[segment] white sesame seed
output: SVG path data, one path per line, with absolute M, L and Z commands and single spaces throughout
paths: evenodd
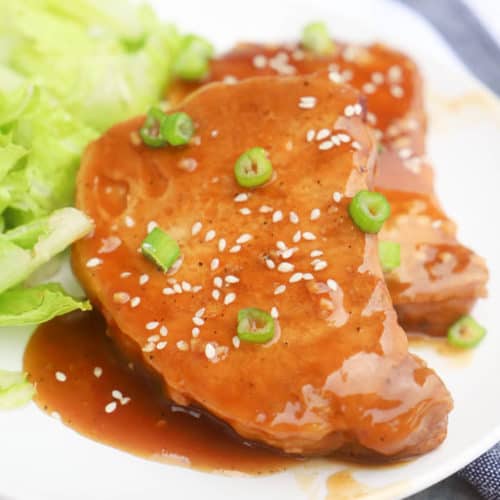
M 279 222 L 283 220 L 283 214 L 281 210 L 278 210 L 274 212 L 272 216 L 272 222 L 275 223 Z
M 401 80 L 402 76 L 402 71 L 401 67 L 397 65 L 394 65 L 389 68 L 387 75 L 388 77 L 391 82 L 397 82 Z
M 113 390 L 111 394 L 114 399 L 121 400 L 123 397 L 123 395 L 121 391 L 117 390 Z
M 328 279 L 327 281 L 327 285 L 332 291 L 336 291 L 338 289 L 338 285 L 336 281 L 332 279 Z
M 142 274 L 139 279 L 139 283 L 141 286 L 145 284 L 149 281 L 150 278 L 149 275 L 146 274 Z
M 354 115 L 354 106 L 350 105 L 348 105 L 344 108 L 344 112 L 345 116 L 350 117 Z
M 152 322 L 148 322 L 145 326 L 147 330 L 152 330 L 156 329 L 159 325 L 159 322 L 157 321 L 150 321 Z
M 413 153 L 411 149 L 409 148 L 403 148 L 399 150 L 398 151 L 398 156 L 402 159 L 407 159 L 411 157 Z
M 191 332 L 193 337 L 196 338 L 199 336 L 200 332 L 200 328 L 196 327 L 193 327 Z
M 193 293 L 197 293 L 201 291 L 203 287 L 200 285 L 196 285 L 192 287 L 192 291 Z
M 332 137 L 330 139 L 336 147 L 341 145 L 341 142 L 337 135 L 332 135 Z
M 231 247 L 229 251 L 231 253 L 237 253 L 241 250 L 241 246 L 239 245 L 235 245 Z
M 149 233 L 153 231 L 154 229 L 158 227 L 158 223 L 155 221 L 150 221 L 147 226 L 147 232 Z
M 192 290 L 192 286 L 189 282 L 185 281 L 182 281 L 181 283 L 181 287 L 183 291 L 188 292 L 190 292 Z
M 286 250 L 287 248 L 286 244 L 282 241 L 280 240 L 276 243 L 276 247 L 280 250 Z
M 290 283 L 294 283 L 299 281 L 302 280 L 303 275 L 301 272 L 297 272 L 292 275 L 289 280 Z
M 201 231 L 202 227 L 202 223 L 199 221 L 198 221 L 193 224 L 191 231 L 192 236 L 196 236 Z
M 317 100 L 314 96 L 302 96 L 300 98 L 298 106 L 302 109 L 312 109 L 316 106 Z
M 255 55 L 252 62 L 254 67 L 260 69 L 265 68 L 267 65 L 267 58 L 266 56 L 261 54 L 256 54 L 258 55 Z
M 343 81 L 343 79 L 341 75 L 336 71 L 330 71 L 328 75 L 330 81 L 331 81 L 334 83 L 342 83 Z
M 323 255 L 323 251 L 319 250 L 314 250 L 310 252 L 310 256 L 313 258 L 318 257 L 322 255 Z
M 313 267 L 316 263 L 321 262 L 321 259 L 317 258 L 316 258 L 311 261 L 311 265 L 313 265 Z
M 162 293 L 165 295 L 171 295 L 175 294 L 175 292 L 173 288 L 167 287 L 165 288 L 163 288 Z
M 328 263 L 325 261 L 320 261 L 315 264 L 314 265 L 313 269 L 315 270 L 313 271 L 320 271 L 324 269 L 328 266 Z
M 327 128 L 323 128 L 318 131 L 316 135 L 316 139 L 317 141 L 321 141 L 325 139 L 331 135 L 331 131 Z
M 227 305 L 228 305 L 235 301 L 236 298 L 236 294 L 232 292 L 227 294 L 226 295 L 224 298 L 224 304 Z
M 156 334 L 155 335 L 151 335 L 147 340 L 149 342 L 157 342 L 160 338 L 160 336 Z
M 122 398 L 120 402 L 122 404 L 120 405 L 125 405 L 129 403 L 131 400 L 131 398 L 129 397 L 126 397 Z
M 156 348 L 158 350 L 162 350 L 167 346 L 168 342 L 166 341 L 162 341 L 157 343 Z
M 357 103 L 353 106 L 354 114 L 361 115 L 363 110 L 363 108 L 361 104 L 359 103 Z
M 311 241 L 316 239 L 316 236 L 311 232 L 305 231 L 302 235 L 303 238 L 308 241 Z
M 103 373 L 103 369 L 101 367 L 97 366 L 96 366 L 93 371 L 93 373 L 96 378 L 100 378 L 101 377 Z
M 288 259 L 298 250 L 297 247 L 293 247 L 286 250 L 281 253 L 281 257 L 284 259 Z
M 193 324 L 195 324 L 197 326 L 203 326 L 205 322 L 202 318 L 195 316 L 192 318 Z
M 128 215 L 124 218 L 125 225 L 130 228 L 134 227 L 135 226 L 135 222 L 133 218 Z
M 214 239 L 216 235 L 216 231 L 212 229 L 207 232 L 205 236 L 205 242 L 208 242 Z
M 216 355 L 216 350 L 212 343 L 207 343 L 205 347 L 205 355 L 209 360 L 213 359 Z
M 155 344 L 153 343 L 147 343 L 142 349 L 143 352 L 152 352 L 155 348 Z
M 218 299 L 219 301 L 220 295 L 220 291 L 216 289 L 212 290 L 212 295 L 213 299 L 217 301 Z
M 259 212 L 262 213 L 269 213 L 273 211 L 273 208 L 267 205 L 263 205 L 259 208 Z
M 219 252 L 223 252 L 225 250 L 226 246 L 226 240 L 222 238 L 220 238 L 218 244 L 218 248 Z
M 376 91 L 376 87 L 373 83 L 369 82 L 366 82 L 362 87 L 362 91 L 366 94 L 372 94 Z
M 346 143 L 350 142 L 351 138 L 348 134 L 342 133 L 340 133 L 336 135 L 341 142 Z
M 58 371 L 55 373 L 55 377 L 57 381 L 61 382 L 65 382 L 67 379 L 67 378 L 66 374 L 60 371 Z
M 314 208 L 311 212 L 310 216 L 310 220 L 312 221 L 316 220 L 320 217 L 321 213 L 320 209 L 318 208 Z
M 342 199 L 343 198 L 343 194 L 337 191 L 333 193 L 333 200 L 337 203 L 339 203 Z
M 306 137 L 306 141 L 308 142 L 312 142 L 314 139 L 316 134 L 314 129 L 311 129 L 307 131 Z
M 183 290 L 182 289 L 181 285 L 180 285 L 177 283 L 176 282 L 173 286 L 174 291 L 179 294 L 181 294 Z
M 294 224 L 298 224 L 299 222 L 299 218 L 295 211 L 291 211 L 289 214 L 289 218 L 290 222 Z
M 131 299 L 130 304 L 132 308 L 136 308 L 140 303 L 141 301 L 140 297 L 135 297 Z
M 125 271 L 127 272 L 122 272 L 120 275 L 121 278 L 126 278 L 130 277 L 132 273 Z
M 318 148 L 323 151 L 331 149 L 334 147 L 334 143 L 330 140 L 326 140 L 319 144 Z
M 314 276 L 310 273 L 304 273 L 302 277 L 303 280 L 308 281 L 313 280 L 314 278 Z
M 284 293 L 286 290 L 286 286 L 282 284 L 275 288 L 274 293 L 274 295 L 278 295 Z
M 243 244 L 250 241 L 252 239 L 252 235 L 248 234 L 249 233 L 245 233 L 241 235 L 236 241 L 237 244 Z
M 198 317 L 202 317 L 204 314 L 206 310 L 206 309 L 207 308 L 203 307 L 201 308 L 195 312 L 195 316 Z
M 226 283 L 230 284 L 234 284 L 239 282 L 240 280 L 239 278 L 233 275 L 227 275 L 225 278 Z
M 160 335 L 164 337 L 168 335 L 168 328 L 164 325 L 163 324 L 160 328 Z
M 244 202 L 248 201 L 249 197 L 249 194 L 247 193 L 239 193 L 234 197 L 234 201 L 237 202 Z
M 351 144 L 353 148 L 353 149 L 357 150 L 361 150 L 362 149 L 361 144 L 357 141 L 353 141 Z
M 86 262 L 86 267 L 89 268 L 94 268 L 101 265 L 103 262 L 103 260 L 99 258 L 95 257 L 90 259 Z
M 374 83 L 378 85 L 382 84 L 384 81 L 384 75 L 380 72 L 374 72 L 371 77 L 371 78 L 373 82 Z
M 398 85 L 391 85 L 390 90 L 391 95 L 396 98 L 398 99 L 403 97 L 404 95 L 404 91 L 402 87 Z
M 274 269 L 276 266 L 273 260 L 269 258 L 266 258 L 265 261 L 266 266 L 270 269 Z
M 213 280 L 213 283 L 215 287 L 220 288 L 223 286 L 223 281 L 221 277 L 219 276 L 215 276 Z
M 240 341 L 239 337 L 235 336 L 233 336 L 232 341 L 233 345 L 237 350 L 240 346 Z
M 105 412 L 109 414 L 115 411 L 117 407 L 117 405 L 116 401 L 113 401 L 109 403 L 105 406 Z
M 126 304 L 130 299 L 130 295 L 128 293 L 124 292 L 117 292 L 113 294 L 113 301 L 116 303 L 122 304 Z
M 189 350 L 189 346 L 186 341 L 182 340 L 181 340 L 177 342 L 176 345 L 178 349 L 178 350 L 183 351 L 187 351 Z
M 213 138 L 217 137 L 219 132 L 217 132 L 219 131 L 215 129 L 213 130 L 212 130 L 210 134 Z
M 243 215 L 250 215 L 252 213 L 250 209 L 246 207 L 242 207 L 244 208 L 239 209 L 239 212 Z
M 211 270 L 214 271 L 219 267 L 219 264 L 220 262 L 218 258 L 213 258 L 210 265 Z
M 278 319 L 279 317 L 279 312 L 277 308 L 278 307 L 273 306 L 271 309 L 270 313 L 272 318 L 274 319 Z

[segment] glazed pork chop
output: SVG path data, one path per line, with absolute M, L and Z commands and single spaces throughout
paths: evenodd
M 196 134 L 187 147 L 149 148 L 136 139 L 143 117 L 115 126 L 87 149 L 79 174 L 76 204 L 96 221 L 95 233 L 73 246 L 73 268 L 93 302 L 105 315 L 111 334 L 126 353 L 141 357 L 145 365 L 163 379 L 167 395 L 179 404 L 199 406 L 227 423 L 244 438 L 259 441 L 293 454 L 327 454 L 335 452 L 389 459 L 420 454 L 435 448 L 446 436 L 447 416 L 452 406 L 450 395 L 437 375 L 418 358 L 408 353 L 406 337 L 397 320 L 376 254 L 377 236 L 364 234 L 352 223 L 346 207 L 355 193 L 366 188 L 376 161 L 376 143 L 362 119 L 363 109 L 359 94 L 348 86 L 333 84 L 324 75 L 287 78 L 254 78 L 235 85 L 215 84 L 196 91 L 179 109 L 189 114 L 196 124 Z M 256 145 L 266 149 L 275 174 L 269 182 L 251 191 L 238 185 L 232 170 L 240 154 Z M 156 224 L 179 242 L 181 259 L 167 275 L 137 250 L 147 234 Z M 238 312 L 246 308 L 259 308 L 274 317 L 274 337 L 265 344 L 250 343 L 237 337 Z M 339 145 L 326 148 L 307 140 L 307 130 L 325 128 L 342 139 Z
M 366 97 L 368 111 L 366 120 L 375 130 L 376 137 L 380 141 L 378 165 L 373 188 L 383 193 L 391 203 L 393 214 L 379 235 L 380 239 L 398 242 L 401 246 L 401 266 L 385 276 L 401 324 L 408 331 L 416 331 L 436 335 L 445 335 L 451 323 L 471 309 L 477 299 L 486 295 L 487 269 L 482 259 L 457 241 L 455 225 L 441 209 L 434 192 L 432 168 L 425 157 L 426 116 L 424 111 L 421 79 L 415 63 L 405 55 L 378 44 L 365 47 L 337 43 L 335 52 L 330 56 L 319 56 L 304 50 L 298 45 L 271 46 L 243 43 L 230 52 L 212 61 L 210 75 L 204 83 L 215 81 L 232 82 L 252 76 L 305 74 L 328 69 L 330 79 L 335 82 L 347 82 L 362 92 Z M 176 104 L 201 84 L 177 81 L 168 92 L 168 98 Z

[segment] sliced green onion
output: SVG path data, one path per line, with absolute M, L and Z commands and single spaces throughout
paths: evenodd
M 174 65 L 174 71 L 177 76 L 186 80 L 200 80 L 208 75 L 210 67 L 209 61 L 213 54 L 213 46 L 206 40 L 200 37 L 193 35 L 189 35 L 184 38 L 178 55 Z
M 323 22 L 314 22 L 305 26 L 303 30 L 301 42 L 302 47 L 318 55 L 328 55 L 334 52 L 335 48 L 335 44 L 331 39 L 326 24 Z
M 362 231 L 366 233 L 378 233 L 389 216 L 391 212 L 390 205 L 386 198 L 380 193 L 363 190 L 356 194 L 349 205 L 349 213 L 356 226 Z
M 166 116 L 161 125 L 161 136 L 170 144 L 174 146 L 178 146 L 187 144 L 194 134 L 194 124 L 190 116 L 183 112 L 177 112 Z
M 235 164 L 234 171 L 237 182 L 240 186 L 250 188 L 257 187 L 269 181 L 272 176 L 273 170 L 271 161 L 268 159 L 268 155 L 266 150 L 260 147 L 255 147 L 248 150 L 239 157 Z
M 143 241 L 141 247 L 142 253 L 164 271 L 168 270 L 180 256 L 180 249 L 176 241 L 164 231 L 159 228 L 154 228 Z
M 248 308 L 242 309 L 238 312 L 238 318 L 237 335 L 240 340 L 251 343 L 265 343 L 271 340 L 274 336 L 275 329 L 274 320 L 267 312 L 257 308 Z
M 166 117 L 165 113 L 157 107 L 153 107 L 148 112 L 144 123 L 139 132 L 142 139 L 145 144 L 151 147 L 160 147 L 165 146 L 166 142 L 161 133 L 161 126 Z
M 20 372 L 15 372 L 0 370 L 0 410 L 13 409 L 27 404 L 32 398 L 35 392 L 33 385 L 26 380 L 26 375 Z
M 464 349 L 469 349 L 478 345 L 486 334 L 486 329 L 477 323 L 473 317 L 469 315 L 465 315 L 455 322 L 449 329 L 447 334 L 448 342 L 453 346 Z
M 389 272 L 399 267 L 400 265 L 400 244 L 395 242 L 389 241 L 378 241 L 378 248 L 379 258 L 382 268 L 383 272 Z

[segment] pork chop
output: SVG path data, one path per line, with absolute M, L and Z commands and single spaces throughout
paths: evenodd
M 330 79 L 335 82 L 346 82 L 358 89 L 367 97 L 367 121 L 374 129 L 380 144 L 378 167 L 375 176 L 374 188 L 384 194 L 391 203 L 393 216 L 385 225 L 379 236 L 381 240 L 391 240 L 401 244 L 401 266 L 385 276 L 401 324 L 405 330 L 422 332 L 434 335 L 445 335 L 450 324 L 471 309 L 478 298 L 486 295 L 487 269 L 483 259 L 457 241 L 455 225 L 442 210 L 434 193 L 432 168 L 425 156 L 426 117 L 424 112 L 421 77 L 414 62 L 406 56 L 379 44 L 369 46 L 347 45 L 336 42 L 336 51 L 330 56 L 317 56 L 301 49 L 299 45 L 274 46 L 243 43 L 230 52 L 212 61 L 210 74 L 204 83 L 215 81 L 225 81 L 229 83 L 252 76 L 305 74 L 328 69 Z M 168 98 L 174 103 L 179 102 L 201 84 L 176 81 L 168 93 Z
M 96 221 L 95 233 L 73 246 L 73 268 L 91 299 L 104 313 L 113 336 L 126 352 L 141 355 L 144 364 L 164 380 L 167 395 L 179 404 L 200 406 L 232 426 L 243 437 L 265 443 L 290 453 L 311 454 L 348 453 L 355 456 L 370 455 L 385 459 L 415 455 L 434 449 L 444 438 L 452 399 L 438 376 L 421 360 L 408 353 L 406 336 L 399 326 L 377 258 L 376 236 L 362 233 L 351 221 L 346 207 L 355 193 L 366 188 L 374 167 L 377 147 L 370 130 L 363 124 L 360 95 L 348 86 L 333 84 L 325 76 L 284 78 L 252 78 L 235 85 L 217 83 L 198 90 L 179 109 L 189 114 L 197 125 L 196 135 L 188 146 L 152 149 L 136 140 L 143 117 L 115 126 L 87 149 L 77 183 L 77 205 Z M 232 168 L 241 153 L 256 145 L 266 149 L 275 171 L 272 180 L 253 191 L 238 187 Z M 179 242 L 182 263 L 166 274 L 137 250 L 148 233 L 156 224 Z M 251 344 L 236 337 L 238 311 L 252 306 L 273 314 L 275 335 L 267 344 Z M 342 139 L 339 145 L 326 148 L 307 140 L 308 130 L 325 128 Z

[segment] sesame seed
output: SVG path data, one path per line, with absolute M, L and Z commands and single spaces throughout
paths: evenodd
M 115 411 L 117 407 L 117 405 L 116 401 L 113 401 L 109 403 L 105 406 L 105 412 L 109 414 Z
M 193 327 L 191 332 L 193 337 L 196 338 L 199 336 L 200 332 L 200 328 L 196 327 Z
M 155 348 L 155 344 L 153 343 L 147 343 L 142 349 L 143 352 L 152 352 Z
M 237 253 L 241 250 L 241 246 L 239 245 L 235 245 L 228 251 L 231 253 Z
M 189 346 L 186 341 L 182 340 L 181 340 L 177 342 L 176 345 L 178 349 L 178 350 L 183 351 L 187 351 L 189 350 Z
M 298 106 L 302 109 L 313 109 L 316 105 L 317 101 L 316 97 L 312 96 L 302 96 L 300 98 Z
M 252 235 L 248 234 L 249 233 L 245 233 L 241 235 L 236 241 L 237 244 L 242 244 L 248 242 L 252 239 Z
M 306 232 L 302 233 L 304 234 L 302 235 L 305 240 L 311 241 L 316 239 L 316 236 L 311 232 L 306 231 Z
M 136 308 L 140 303 L 141 301 L 140 297 L 135 297 L 131 299 L 130 304 L 132 308 Z
M 413 153 L 411 149 L 409 148 L 403 148 L 399 150 L 398 151 L 398 156 L 402 159 L 407 159 L 411 157 Z
M 327 281 L 327 285 L 332 291 L 336 291 L 338 289 L 338 285 L 336 281 L 332 279 L 328 279 Z
M 308 281 L 313 280 L 314 278 L 312 274 L 310 273 L 304 273 L 302 277 L 303 280 Z
M 279 312 L 277 308 L 278 307 L 273 306 L 271 309 L 270 313 L 272 318 L 274 319 L 278 319 L 279 317 Z
M 146 274 L 142 274 L 139 279 L 139 283 L 141 286 L 145 284 L 149 281 L 150 278 L 149 275 Z
M 86 267 L 89 268 L 94 268 L 101 265 L 103 262 L 103 260 L 99 258 L 95 257 L 90 259 L 89 259 L 86 264 Z
M 281 253 L 281 257 L 284 259 L 288 259 L 298 250 L 297 247 L 296 247 L 285 250 Z
M 189 282 L 185 281 L 182 281 L 181 283 L 181 287 L 183 291 L 188 292 L 190 292 L 192 290 L 192 286 Z M 175 284 L 174 287 L 175 289 Z
M 286 286 L 282 284 L 275 288 L 274 293 L 274 295 L 278 295 L 284 293 L 286 289 Z
M 226 295 L 224 298 L 224 304 L 227 305 L 228 305 L 235 301 L 236 298 L 236 294 L 232 292 L 227 294 Z
M 150 221 L 147 226 L 147 232 L 149 233 L 153 231 L 154 229 L 158 227 L 158 223 L 155 221 Z
M 261 54 L 258 54 L 254 56 L 253 60 L 253 64 L 255 68 L 261 69 L 266 67 L 267 63 L 267 58 L 266 56 Z
M 244 202 L 248 201 L 249 197 L 249 194 L 245 193 L 239 193 L 234 197 L 234 201 L 237 202 Z
M 289 218 L 290 222 L 294 224 L 298 224 L 299 222 L 299 218 L 295 211 L 291 211 L 289 214 Z
M 344 108 L 344 112 L 345 116 L 349 117 L 353 116 L 355 111 L 354 110 L 354 106 L 350 105 L 348 105 Z
M 294 243 L 298 243 L 301 239 L 301 231 L 299 230 L 297 231 L 296 231 L 292 238 L 292 240 Z
M 265 261 L 266 266 L 270 269 L 274 269 L 276 266 L 273 260 L 269 258 L 266 258 Z
M 362 148 L 359 142 L 357 141 L 353 141 L 351 144 L 353 148 L 353 149 L 357 150 L 361 150 Z
M 313 267 L 315 271 L 320 271 L 324 269 L 328 266 L 328 263 L 325 261 L 320 261 L 313 265 L 315 266 Z
M 113 398 L 120 400 L 123 398 L 123 394 L 118 390 L 113 390 L 111 394 Z
M 346 143 L 350 142 L 351 138 L 348 134 L 342 133 L 338 133 L 340 134 L 336 134 L 336 135 L 341 142 Z
M 132 273 L 125 271 L 127 272 L 122 272 L 120 275 L 121 278 L 126 278 L 130 277 Z
M 157 321 L 150 321 L 152 322 L 148 322 L 145 326 L 147 330 L 152 330 L 156 329 L 159 325 L 159 322 Z
M 316 134 L 314 129 L 311 129 L 307 131 L 306 136 L 306 141 L 308 142 L 312 142 L 314 139 Z
M 320 217 L 321 213 L 320 209 L 318 208 L 314 208 L 311 212 L 310 216 L 310 220 L 312 221 L 316 220 Z
M 65 382 L 67 379 L 67 378 L 66 374 L 60 371 L 58 371 L 55 373 L 55 377 L 57 381 L 61 382 Z
M 122 398 L 120 402 L 121 402 L 121 405 L 125 405 L 129 403 L 131 400 L 131 398 L 129 397 L 126 397 Z
M 133 218 L 128 215 L 124 218 L 125 225 L 130 228 L 134 227 L 135 226 L 135 222 Z
M 333 136 L 329 139 L 333 142 L 334 146 L 340 146 L 341 144 L 341 142 L 337 135 L 331 135 Z
M 204 307 L 200 308 L 200 309 L 196 311 L 195 316 L 198 317 L 202 317 L 206 310 L 205 307 Z
M 163 337 L 168 335 L 168 328 L 164 325 L 163 324 L 160 328 L 160 335 L 163 336 Z
M 202 223 L 198 221 L 193 224 L 191 231 L 192 236 L 195 236 L 201 231 L 202 227 Z
M 336 71 L 330 71 L 328 75 L 329 80 L 333 82 L 334 83 L 342 83 L 343 79 L 341 75 Z
M 368 82 L 363 85 L 362 90 L 365 94 L 372 94 L 376 91 L 376 87 L 373 83 L 369 82 Z
M 360 103 L 356 103 L 353 107 L 354 113 L 358 115 L 361 115 L 363 110 L 363 108 L 361 104 Z
M 193 323 L 197 326 L 203 326 L 205 322 L 202 318 L 195 316 L 192 319 Z
M 276 243 L 276 247 L 280 250 L 286 250 L 287 248 L 286 244 L 282 241 L 280 240 Z
M 384 81 L 384 75 L 380 72 L 374 72 L 371 78 L 373 82 L 374 83 L 378 85 L 382 84 Z
M 225 250 L 226 246 L 226 240 L 222 238 L 220 238 L 218 244 L 218 248 L 219 252 L 223 252 Z
M 215 130 L 212 130 L 210 134 L 212 138 L 213 137 L 214 138 L 218 136 L 218 130 L 214 129 Z
M 402 76 L 402 70 L 400 66 L 394 65 L 389 68 L 387 75 L 388 77 L 391 82 L 397 82 L 401 80 Z
M 158 343 L 157 342 L 156 349 L 158 350 L 162 350 L 167 346 L 168 342 L 166 341 L 162 341 Z
M 213 345 L 214 344 L 208 343 L 207 343 L 205 347 L 205 355 L 209 360 L 213 359 L 216 355 L 216 350 Z
M 213 299 L 217 301 L 218 299 L 219 301 L 220 295 L 220 291 L 216 289 L 212 290 L 212 295 Z
M 310 252 L 310 256 L 313 258 L 318 257 L 322 255 L 323 255 L 323 251 L 319 250 L 314 250 Z
M 331 135 L 331 131 L 327 128 L 323 128 L 318 131 L 316 135 L 316 139 L 317 141 L 321 141 L 325 139 Z
M 334 147 L 334 143 L 330 140 L 325 140 L 327 141 L 324 141 L 318 146 L 319 150 L 325 151 L 326 150 L 332 149 Z
M 211 270 L 214 271 L 219 267 L 219 264 L 220 262 L 218 258 L 213 258 L 210 265 Z
M 244 208 L 239 209 L 239 212 L 243 215 L 250 215 L 252 213 L 250 209 L 246 207 L 242 207 Z
M 289 281 L 291 283 L 300 282 L 298 281 L 302 280 L 303 274 L 300 272 L 296 272 L 298 273 L 294 273 L 290 278 Z
M 235 336 L 233 336 L 232 341 L 233 345 L 236 349 L 240 347 L 240 341 L 239 337 Z
M 207 232 L 205 236 L 205 242 L 208 242 L 214 239 L 216 235 L 216 231 L 212 229 Z
M 343 196 L 343 194 L 339 192 L 335 191 L 337 192 L 334 192 L 332 197 L 335 202 L 338 203 L 342 200 Z
M 173 286 L 174 291 L 179 294 L 181 294 L 183 290 L 182 289 L 181 285 L 177 283 L 176 282 Z
M 262 213 L 269 213 L 273 211 L 273 208 L 267 205 L 263 205 L 259 208 L 259 212 Z
M 162 293 L 165 295 L 171 295 L 175 294 L 175 292 L 173 288 L 167 287 L 165 288 L 163 288 Z
M 130 299 L 130 295 L 128 293 L 124 292 L 117 292 L 113 294 L 113 301 L 116 303 L 122 304 L 126 304 Z
M 272 218 L 273 223 L 275 223 L 279 222 L 283 220 L 283 214 L 281 210 L 278 210 L 273 213 Z
M 241 280 L 239 278 L 233 275 L 227 275 L 225 278 L 226 283 L 233 284 L 237 283 Z
M 196 285 L 192 287 L 192 291 L 193 293 L 197 293 L 201 291 L 203 287 L 200 285 Z
M 192 158 L 182 158 L 178 163 L 178 167 L 182 170 L 186 171 L 187 172 L 193 172 L 196 168 L 198 164 L 196 159 Z
M 220 288 L 223 286 L 223 281 L 221 277 L 217 276 L 213 278 L 213 283 L 215 287 Z
M 160 338 L 160 336 L 156 334 L 155 335 L 151 335 L 147 340 L 149 342 L 157 342 Z
M 96 366 L 93 371 L 93 373 L 96 378 L 100 378 L 101 377 L 103 373 L 103 369 L 101 367 L 97 366 Z
M 398 99 L 403 97 L 404 95 L 404 91 L 402 87 L 398 85 L 391 85 L 390 90 L 391 95 L 396 98 Z

